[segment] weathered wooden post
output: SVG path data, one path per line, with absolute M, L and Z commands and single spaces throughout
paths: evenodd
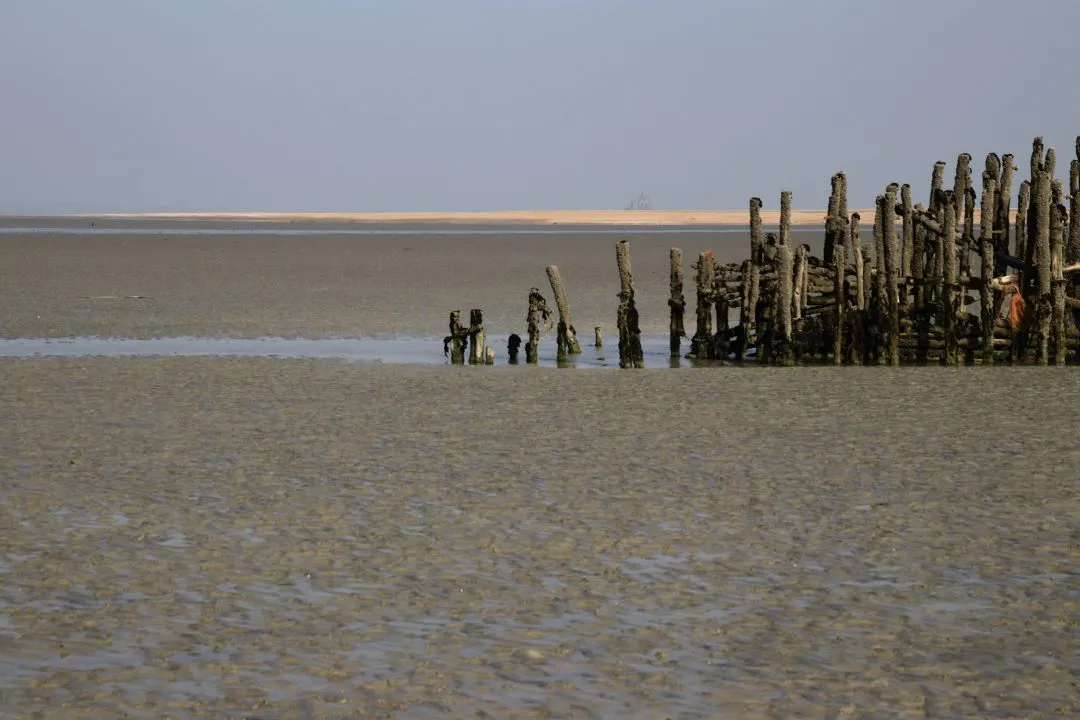
M 895 366 L 900 364 L 899 345 L 900 336 L 899 315 L 899 294 L 898 282 L 899 270 L 898 266 L 897 237 L 895 224 L 896 193 L 900 187 L 894 183 L 887 187 L 885 195 L 880 196 L 878 212 L 882 217 L 885 283 L 888 334 L 888 348 L 887 363 Z
M 958 309 L 957 294 L 957 264 L 956 239 L 957 198 L 953 192 L 947 192 L 945 197 L 943 230 L 940 234 L 942 254 L 943 287 L 942 300 L 942 313 L 944 336 L 944 348 L 943 365 L 954 365 L 958 364 L 956 331 L 955 329 Z
M 672 247 L 670 251 L 670 297 L 668 301 L 670 312 L 670 357 L 679 357 L 681 353 L 681 339 L 685 334 L 684 324 L 685 302 L 683 291 L 683 284 L 682 249 Z
M 760 269 L 763 261 L 764 243 L 761 215 L 762 202 L 760 198 L 754 197 L 749 200 L 751 243 L 750 256 L 748 266 L 749 278 L 744 277 L 744 283 L 748 283 L 746 291 L 746 301 L 742 310 L 743 323 L 745 324 L 745 339 L 742 352 L 745 356 L 746 347 L 755 346 L 757 350 L 758 340 L 757 314 L 760 297 Z
M 1051 329 L 1050 333 L 1054 365 L 1064 365 L 1066 358 L 1065 311 L 1065 286 L 1062 265 L 1062 259 L 1065 231 L 1067 220 L 1067 209 L 1062 203 L 1052 205 L 1050 215 L 1050 256 L 1049 271 L 1051 279 Z
M 851 222 L 849 228 L 850 241 L 852 252 L 856 283 L 856 307 L 861 312 L 866 310 L 866 291 L 865 286 L 868 279 L 865 275 L 863 252 L 863 247 L 860 236 L 860 226 L 861 216 L 858 212 L 851 214 Z
M 700 254 L 696 265 L 697 271 L 696 281 L 697 295 L 696 318 L 696 331 L 691 341 L 690 355 L 699 359 L 707 359 L 711 357 L 712 331 L 712 306 L 714 271 L 713 257 L 711 251 L 705 251 Z
M 997 185 L 993 164 L 989 155 L 983 177 L 980 231 L 980 267 L 981 271 L 980 298 L 982 341 L 982 364 L 991 365 L 994 361 L 993 334 L 995 321 L 994 294 L 992 283 L 994 277 L 995 253 L 994 229 L 996 208 L 998 204 L 996 195 Z
M 875 322 L 873 306 L 874 300 L 874 278 L 872 248 L 871 243 L 863 243 L 862 248 L 862 257 L 864 281 L 864 291 L 862 319 L 861 323 L 862 365 L 870 365 L 876 351 L 874 343 L 877 332 Z
M 833 257 L 836 247 L 846 242 L 845 230 L 847 213 L 846 184 L 846 176 L 842 171 L 834 174 L 831 180 L 831 192 L 826 220 L 826 230 L 823 254 L 823 261 L 827 268 L 834 266 Z
M 1020 186 L 1018 196 L 1018 204 L 1016 217 L 1015 244 L 1013 255 L 1017 259 L 1026 263 L 1030 262 L 1030 255 L 1028 230 L 1030 226 L 1029 220 L 1031 208 L 1031 182 L 1024 180 Z M 1026 280 L 1030 275 L 1029 271 L 1020 268 L 1018 272 L 1018 286 L 1023 290 L 1026 286 Z
M 483 317 L 482 310 L 473 308 L 470 312 L 469 343 L 469 364 L 484 364 L 485 360 L 485 333 L 483 327 Z
M 793 255 L 791 245 L 782 243 L 777 246 L 778 261 L 777 266 L 776 292 L 773 329 L 774 343 L 773 354 L 782 365 L 789 366 L 794 364 L 792 340 L 793 267 Z
M 461 322 L 461 310 L 455 310 L 450 313 L 449 324 L 449 329 L 450 333 L 443 345 L 449 344 L 449 349 L 450 359 L 452 364 L 465 364 L 465 343 L 467 342 L 468 332 L 463 326 Z
M 790 245 L 791 223 L 791 210 L 792 192 L 784 189 L 781 193 L 780 224 L 779 233 L 779 245 Z
M 861 240 L 860 235 L 861 231 L 860 227 L 861 215 L 856 212 L 851 214 L 848 232 L 850 248 L 853 259 L 853 267 L 855 275 L 855 311 L 852 323 L 851 356 L 852 363 L 862 364 L 865 347 L 865 312 L 866 304 L 864 282 L 865 272 Z
M 1043 167 L 1044 149 L 1043 137 L 1036 137 L 1033 141 L 1030 162 L 1030 199 L 1026 227 L 1026 241 L 1025 254 L 1018 257 L 1026 262 L 1031 271 L 1024 274 L 1023 279 L 1024 283 L 1023 292 L 1025 296 L 1032 296 L 1038 287 L 1038 274 L 1034 268 L 1038 253 L 1037 249 L 1039 232 L 1038 226 L 1039 212 L 1039 183 Z
M 628 241 L 622 240 L 615 244 L 620 281 L 619 303 L 617 321 L 619 336 L 620 368 L 639 368 L 644 367 L 643 354 L 640 339 L 638 312 L 635 305 L 633 276 L 630 261 Z
M 602 348 L 603 344 L 602 333 L 602 326 L 594 326 L 594 348 Z
M 493 365 L 495 361 L 495 351 L 493 347 L 487 346 L 485 349 L 485 364 L 489 365 Z
M 843 332 L 845 324 L 845 308 L 846 304 L 845 289 L 846 262 L 845 255 L 845 241 L 842 240 L 834 245 L 833 269 L 835 274 L 833 292 L 835 333 L 833 347 L 833 365 L 841 365 L 843 360 Z M 840 231 L 846 234 L 846 227 L 842 227 Z
M 1010 210 L 1013 176 L 1015 170 L 1013 154 L 1004 154 L 1001 159 L 1001 170 L 996 192 L 997 202 L 996 214 L 994 224 L 994 238 L 995 258 L 1002 258 L 995 260 L 993 273 L 995 277 L 1007 274 L 1010 270 L 1002 257 L 1010 253 Z
M 559 314 L 559 321 L 557 329 L 558 360 L 565 360 L 567 354 L 581 354 L 581 349 L 571 317 L 569 304 L 558 267 L 554 265 L 549 265 L 546 270 Z
M 901 306 L 907 308 L 910 303 L 910 299 L 912 271 L 912 260 L 914 249 L 914 237 L 915 231 L 914 210 L 910 184 L 905 183 L 901 187 L 901 205 L 900 209 L 903 223 L 902 228 L 903 240 L 900 272 L 903 288 L 901 292 Z
M 538 360 L 538 347 L 540 336 L 546 329 L 550 313 L 546 300 L 539 292 L 538 288 L 534 287 L 530 289 L 528 314 L 527 321 L 529 337 L 526 347 L 526 362 L 530 364 L 536 364 Z
M 803 317 L 803 310 L 806 304 L 805 289 L 805 280 L 804 275 L 806 271 L 807 255 L 804 246 L 801 244 L 795 248 L 793 274 L 793 321 L 801 321 Z
M 1050 252 L 1050 245 L 1052 202 L 1052 178 L 1045 169 L 1039 169 L 1037 175 L 1035 206 L 1035 225 L 1036 229 L 1035 246 L 1037 285 L 1038 293 L 1037 310 L 1036 355 L 1035 360 L 1037 365 L 1047 365 L 1049 360 L 1049 339 L 1052 314 Z
M 1066 260 L 1070 265 L 1080 262 L 1080 136 L 1076 141 L 1076 158 L 1070 162 L 1070 188 L 1069 225 L 1066 252 Z M 1066 284 L 1069 297 L 1075 298 L 1077 294 L 1077 278 L 1076 274 L 1071 274 Z M 1080 310 L 1073 310 L 1073 326 L 1080 328 Z M 1077 352 L 1077 360 L 1080 361 L 1080 352 Z

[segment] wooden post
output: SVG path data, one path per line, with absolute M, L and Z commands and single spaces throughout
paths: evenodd
M 866 293 L 865 286 L 868 279 L 865 275 L 863 256 L 863 248 L 860 237 L 860 226 L 861 216 L 858 212 L 851 214 L 851 220 L 849 231 L 856 281 L 856 306 L 859 311 L 866 311 Z
M 1025 179 L 1019 187 L 1014 249 L 1012 255 L 1018 259 L 1029 262 L 1029 247 L 1028 234 L 1031 205 L 1030 201 L 1031 195 L 1031 182 Z M 1026 286 L 1025 271 L 1020 269 L 1018 283 L 1022 291 Z
M 670 310 L 670 357 L 679 357 L 681 353 L 681 339 L 685 334 L 684 324 L 685 302 L 683 291 L 682 249 L 672 247 L 670 251 L 670 297 L 668 302 Z
M 774 344 L 774 355 L 782 365 L 788 366 L 794 364 L 792 340 L 793 266 L 792 246 L 782 243 L 777 246 L 778 255 L 775 304 L 773 328 Z
M 944 334 L 944 350 L 943 365 L 956 365 L 958 361 L 955 325 L 957 313 L 957 283 L 956 220 L 957 199 L 954 193 L 948 191 L 944 208 L 944 230 L 940 235 L 943 278 L 942 315 Z
M 993 333 L 995 321 L 994 292 L 991 284 L 994 277 L 995 253 L 994 225 L 997 205 L 997 180 L 989 155 L 986 169 L 983 174 L 980 233 L 980 265 L 981 269 L 980 298 L 982 341 L 982 363 L 989 366 L 994 363 Z
M 834 305 L 834 321 L 835 331 L 833 347 L 833 365 L 841 365 L 843 358 L 843 331 L 845 323 L 845 311 L 846 301 L 844 288 L 846 268 L 845 249 L 845 242 L 842 240 L 835 244 L 833 261 L 834 275 L 833 299 Z M 841 232 L 845 232 L 847 228 L 841 228 Z
M 1037 286 L 1037 307 L 1036 354 L 1035 361 L 1037 365 L 1047 365 L 1049 360 L 1049 339 L 1052 314 L 1050 252 L 1052 181 L 1050 174 L 1044 169 L 1039 169 L 1037 177 L 1035 204 L 1035 247 Z
M 931 187 L 929 203 L 929 208 L 932 214 L 936 210 L 941 202 L 942 197 L 941 193 L 944 186 L 944 173 L 946 166 L 945 161 L 937 161 L 933 168 L 931 182 Z
M 630 261 L 628 241 L 622 240 L 615 244 L 620 281 L 619 303 L 617 321 L 619 336 L 620 368 L 639 368 L 644 367 L 643 354 L 640 339 L 638 312 L 635 305 L 633 276 Z
M 779 245 L 790 245 L 791 221 L 791 207 L 792 193 L 788 190 L 782 190 L 781 195 L 780 223 L 779 236 Z
M 527 319 L 529 338 L 526 347 L 526 362 L 530 364 L 536 364 L 538 360 L 538 345 L 541 334 L 546 330 L 550 313 L 546 300 L 539 292 L 538 288 L 530 288 L 528 315 Z
M 493 347 L 487 346 L 485 349 L 485 364 L 489 365 L 493 365 L 495 361 L 495 352 Z
M 801 321 L 806 299 L 804 293 L 804 273 L 806 269 L 806 253 L 802 244 L 795 248 L 793 273 L 792 314 L 793 321 Z
M 1037 261 L 1039 229 L 1038 225 L 1040 212 L 1039 207 L 1040 190 L 1038 186 L 1043 166 L 1044 144 L 1042 137 L 1036 137 L 1033 141 L 1030 162 L 1030 200 L 1028 210 L 1026 228 L 1026 241 L 1025 254 L 1018 257 L 1026 262 L 1028 266 L 1032 268 L 1032 272 L 1023 274 L 1024 285 L 1022 289 L 1025 297 L 1035 296 L 1038 286 L 1038 273 L 1034 271 L 1034 266 Z
M 996 258 L 1010 253 L 1010 208 L 1014 168 L 1014 155 L 1006 154 L 1001 157 L 1001 170 L 996 192 L 997 204 L 994 225 L 994 245 Z M 1003 260 L 995 260 L 993 273 L 995 277 L 1002 276 L 1008 273 L 1009 269 Z
M 1058 203 L 1051 206 L 1050 221 L 1050 256 L 1049 271 L 1051 279 L 1051 326 L 1050 335 L 1053 352 L 1053 365 L 1065 365 L 1066 355 L 1065 314 L 1065 286 L 1062 265 L 1062 256 L 1067 218 L 1067 210 L 1063 204 Z
M 465 360 L 465 346 L 468 336 L 468 330 L 461 325 L 461 310 L 455 310 L 450 313 L 449 326 L 450 335 L 445 340 L 449 343 L 450 351 L 450 359 L 452 364 L 464 364 Z
M 902 296 L 902 305 L 906 307 L 909 303 L 908 294 L 911 289 L 909 283 L 912 276 L 912 261 L 914 250 L 914 238 L 915 230 L 914 211 L 910 184 L 905 183 L 901 187 L 901 210 L 903 222 L 902 228 L 903 238 L 900 274 L 905 287 Z
M 469 364 L 484 364 L 485 360 L 484 351 L 484 347 L 485 335 L 483 327 L 483 317 L 482 310 L 473 308 L 470 312 L 469 343 Z
M 704 251 L 699 256 L 696 266 L 697 271 L 696 282 L 697 305 L 696 310 L 696 331 L 691 342 L 690 356 L 700 359 L 711 358 L 712 325 L 712 306 L 714 271 L 713 257 L 711 251 Z
M 900 362 L 900 341 L 898 279 L 899 274 L 896 230 L 895 225 L 896 191 L 900 188 L 895 184 L 890 184 L 880 202 L 878 211 L 882 216 L 885 282 L 885 289 L 887 298 L 888 326 L 888 348 L 887 361 L 889 365 L 898 366 Z
M 602 335 L 602 330 L 601 326 L 594 326 L 594 348 L 602 348 L 603 344 Z
M 860 214 L 856 212 L 851 214 L 848 230 L 849 240 L 855 274 L 855 313 L 851 323 L 852 329 L 851 347 L 852 351 L 852 363 L 861 364 L 864 350 L 865 316 L 864 264 L 860 234 Z
M 1069 264 L 1080 262 L 1080 136 L 1076 141 L 1076 158 L 1070 162 L 1070 188 L 1069 223 L 1066 247 L 1066 259 Z M 1070 274 L 1067 284 L 1067 293 L 1069 297 L 1076 298 L 1078 283 L 1076 277 Z M 1080 310 L 1073 310 L 1073 326 L 1080 328 Z M 1080 362 L 1080 350 L 1076 359 Z
M 876 332 L 872 326 L 873 316 L 872 306 L 873 296 L 873 268 L 872 247 L 870 243 L 864 243 L 862 247 L 862 258 L 864 281 L 863 311 L 861 321 L 861 330 L 862 364 L 866 365 L 870 364 L 874 351 L 872 344 L 872 339 Z
M 762 205 L 760 198 L 754 197 L 749 200 L 751 239 L 751 249 L 749 263 L 749 282 L 746 293 L 746 302 L 743 311 L 743 321 L 746 326 L 744 348 L 758 344 L 757 312 L 760 299 L 760 269 L 763 261 L 764 245 L 761 216 L 760 212 Z
M 558 360 L 564 360 L 567 354 L 581 354 L 581 348 L 572 322 L 569 304 L 558 267 L 550 264 L 547 268 L 547 273 L 559 314 L 559 320 L 557 332 L 558 352 Z
M 823 254 L 823 261 L 826 267 L 834 267 L 833 257 L 836 247 L 846 242 L 845 231 L 847 211 L 846 188 L 846 176 L 842 171 L 834 174 L 831 180 L 831 192 L 826 220 L 826 230 Z

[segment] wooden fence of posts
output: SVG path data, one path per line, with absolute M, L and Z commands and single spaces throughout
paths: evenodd
M 686 357 L 705 360 L 786 365 L 815 363 L 850 364 L 1013 364 L 1060 365 L 1080 359 L 1080 136 L 1070 163 L 1068 194 L 1063 181 L 1055 179 L 1056 153 L 1038 137 L 1033 141 L 1029 177 L 1018 185 L 1015 221 L 1011 214 L 1014 156 L 988 153 L 981 176 L 981 198 L 974 189 L 970 154 L 958 155 L 952 188 L 945 188 L 946 162 L 933 165 L 927 205 L 914 202 L 910 185 L 888 184 L 876 199 L 872 243 L 861 243 L 859 213 L 848 213 L 846 173 L 834 174 L 824 225 L 823 258 L 811 256 L 808 245 L 794 246 L 791 237 L 791 192 L 781 192 L 779 234 L 763 233 L 760 198 L 749 199 L 750 255 L 740 263 L 717 264 L 708 250 L 693 264 L 696 300 L 695 327 Z M 617 312 L 620 368 L 644 367 L 628 241 L 615 244 L 620 283 Z M 461 324 L 461 311 L 452 311 L 445 346 L 452 363 L 473 363 L 492 362 L 492 351 L 485 348 L 482 312 L 472 309 L 468 328 Z M 670 356 L 681 356 L 685 309 L 682 249 L 670 249 Z M 559 270 L 553 265 L 546 269 L 559 313 L 557 336 L 559 361 L 581 352 Z M 536 287 L 529 291 L 527 362 L 536 363 L 539 337 L 551 327 L 551 311 Z M 738 310 L 738 324 L 728 323 L 732 310 Z M 601 346 L 600 327 L 595 328 L 597 348 Z

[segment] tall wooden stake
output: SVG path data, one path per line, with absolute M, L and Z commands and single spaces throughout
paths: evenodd
M 681 339 L 685 334 L 684 324 L 685 300 L 683 293 L 683 285 L 682 250 L 678 248 L 670 248 L 670 297 L 668 301 L 670 312 L 670 357 L 679 357 L 681 353 Z
M 619 336 L 620 368 L 644 368 L 643 351 L 641 346 L 638 313 L 635 303 L 633 275 L 630 260 L 628 240 L 621 240 L 616 245 L 617 262 L 620 280 L 620 288 L 617 321 Z

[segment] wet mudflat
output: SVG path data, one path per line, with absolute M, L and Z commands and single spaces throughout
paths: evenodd
M 462 228 L 446 228 L 447 234 L 351 236 L 345 235 L 277 235 L 256 230 L 248 235 L 117 235 L 57 233 L 0 234 L 0 337 L 27 338 L 90 336 L 130 338 L 201 336 L 252 338 L 267 336 L 294 338 L 445 336 L 450 310 L 483 309 L 489 343 L 496 347 L 511 333 L 525 334 L 529 288 L 535 285 L 552 301 L 545 267 L 559 265 L 580 336 L 588 339 L 594 326 L 603 326 L 606 338 L 614 338 L 619 285 L 614 244 L 624 236 L 594 233 L 458 235 Z M 642 332 L 652 333 L 668 331 L 669 248 L 683 247 L 688 267 L 704 249 L 712 249 L 719 262 L 741 262 L 749 245 L 748 234 L 639 231 L 625 233 L 630 238 Z M 821 248 L 821 231 L 793 233 L 794 241 Z M 693 305 L 693 282 L 687 286 L 687 299 Z
M 589 372 L 521 367 L 372 366 L 339 361 L 241 358 L 41 358 L 0 360 L 0 715 L 49 718 L 624 717 L 856 718 L 929 717 L 1067 717 L 1080 713 L 1080 502 L 1076 485 L 1080 420 L 1072 406 L 1080 376 L 1062 369 L 702 369 Z

